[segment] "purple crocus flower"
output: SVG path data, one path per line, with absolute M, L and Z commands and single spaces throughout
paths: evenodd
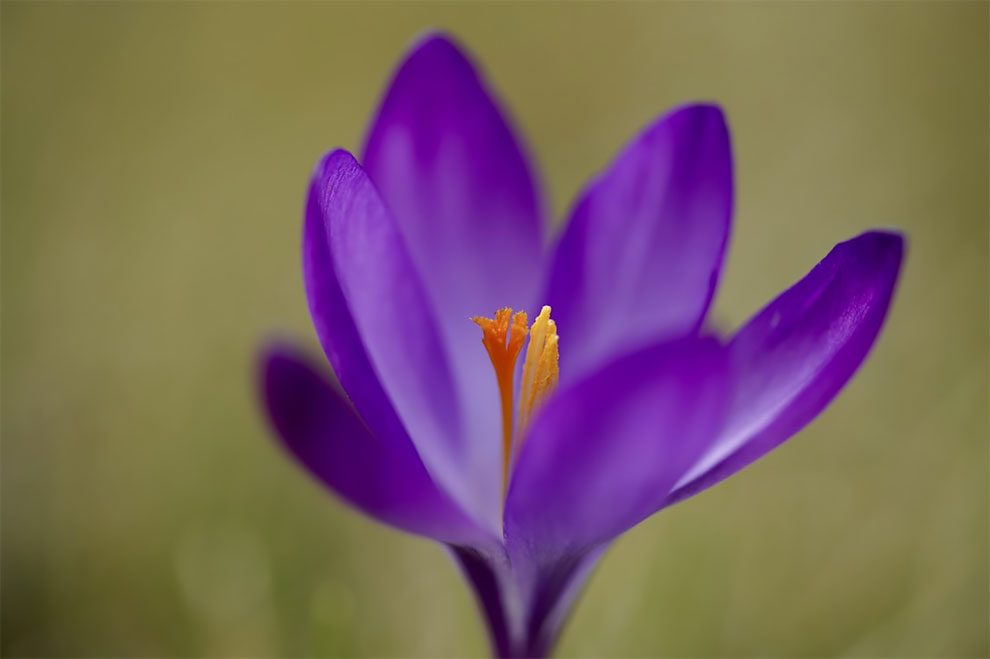
M 268 416 L 286 446 L 319 480 L 351 504 L 386 524 L 439 541 L 450 550 L 477 594 L 498 656 L 540 656 L 549 653 L 577 594 L 605 548 L 621 533 L 658 511 L 718 483 L 785 441 L 821 412 L 864 361 L 884 321 L 902 261 L 903 239 L 896 233 L 873 231 L 839 244 L 801 280 L 768 304 L 725 343 L 703 334 L 703 323 L 714 294 L 729 234 L 733 197 L 729 133 L 719 107 L 693 104 L 670 111 L 646 127 L 580 195 L 560 236 L 549 248 L 543 198 L 521 145 L 474 66 L 449 38 L 431 35 L 417 43 L 399 68 L 371 125 L 360 162 L 343 149 L 330 152 L 317 166 L 309 188 L 302 247 L 305 290 L 317 335 L 345 393 L 290 345 L 270 345 L 262 355 L 260 380 Z

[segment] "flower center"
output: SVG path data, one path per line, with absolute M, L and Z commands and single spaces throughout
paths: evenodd
M 483 329 L 482 342 L 490 357 L 495 373 L 500 395 L 503 435 L 503 497 L 508 483 L 510 465 L 534 412 L 553 391 L 558 381 L 558 336 L 555 323 L 550 318 L 550 307 L 545 305 L 531 327 L 527 331 L 527 314 L 521 310 L 513 315 L 511 307 L 496 311 L 494 318 L 475 317 L 471 319 Z M 528 333 L 529 341 L 524 362 L 518 402 L 518 414 L 513 418 L 515 368 L 516 363 Z

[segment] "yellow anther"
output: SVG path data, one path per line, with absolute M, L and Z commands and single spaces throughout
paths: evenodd
M 527 336 L 527 314 L 521 311 L 513 315 L 511 308 L 497 310 L 494 319 L 476 317 L 471 319 L 483 329 L 483 342 L 494 368 L 500 393 L 503 433 L 503 496 L 507 487 L 509 470 L 514 452 L 533 414 L 556 386 L 559 374 L 558 365 L 558 337 L 554 321 L 549 319 L 550 307 L 544 306 L 529 332 L 530 338 L 523 369 L 517 419 L 513 422 L 513 406 L 514 398 L 513 385 L 516 361 Z
M 530 339 L 524 363 L 519 404 L 519 417 L 517 423 L 517 437 L 521 438 L 533 414 L 539 406 L 555 388 L 559 377 L 558 360 L 559 356 L 558 343 L 559 339 L 554 321 L 550 319 L 551 307 L 543 306 L 530 331 Z

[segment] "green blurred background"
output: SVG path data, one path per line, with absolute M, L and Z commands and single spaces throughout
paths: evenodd
M 429 26 L 446 27 L 475 52 L 536 154 L 558 218 L 579 186 L 650 118 L 685 99 L 714 99 L 726 108 L 734 139 L 738 204 L 730 255 L 713 316 L 728 331 L 810 268 L 834 243 L 873 226 L 899 227 L 910 234 L 909 257 L 888 326 L 866 366 L 832 407 L 794 441 L 731 480 L 652 519 L 620 539 L 601 564 L 562 639 L 560 654 L 588 656 L 986 656 L 988 652 L 988 103 L 988 6 L 987 2 L 461 4 L 2 2 L 2 654 L 118 656 L 479 655 L 487 648 L 472 598 L 444 553 L 428 542 L 375 525 L 329 497 L 279 452 L 257 410 L 252 379 L 254 349 L 272 331 L 294 336 L 318 354 L 299 279 L 300 210 L 309 172 L 322 151 L 338 144 L 355 150 L 380 91 L 410 39 Z

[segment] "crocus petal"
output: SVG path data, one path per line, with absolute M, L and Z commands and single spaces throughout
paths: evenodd
M 536 417 L 526 435 L 506 500 L 505 531 L 507 546 L 523 598 L 527 624 L 526 640 L 534 651 L 550 648 L 571 601 L 606 543 L 657 510 L 671 487 L 718 435 L 727 408 L 730 382 L 726 352 L 714 339 L 688 338 L 645 348 L 621 358 L 554 395 Z
M 414 46 L 396 73 L 368 133 L 362 163 L 392 211 L 425 284 L 443 319 L 463 326 L 464 319 L 508 306 L 520 308 L 532 303 L 542 266 L 543 221 L 537 188 L 521 146 L 478 72 L 459 47 L 443 35 L 430 35 Z
M 417 43 L 397 71 L 369 130 L 362 163 L 393 215 L 435 312 L 454 379 L 466 437 L 471 437 L 470 455 L 464 456 L 464 468 L 485 506 L 484 516 L 497 526 L 501 494 L 499 394 L 489 360 L 480 343 L 481 333 L 469 319 L 475 316 L 490 316 L 501 307 L 532 310 L 543 272 L 543 221 L 541 201 L 529 165 L 518 140 L 475 67 L 449 38 L 434 34 Z
M 708 105 L 696 105 L 680 108 L 658 119 L 624 149 L 608 170 L 589 185 L 576 205 L 555 253 L 546 299 L 552 307 L 562 341 L 566 337 L 567 349 L 561 351 L 561 378 L 575 378 L 617 354 L 669 337 L 691 332 L 699 326 L 713 297 L 729 232 L 732 208 L 732 165 L 728 130 L 720 108 Z
M 350 154 L 339 149 L 325 158 L 315 193 L 328 247 L 329 258 L 322 267 L 332 267 L 343 302 L 354 324 L 339 327 L 354 348 L 353 339 L 359 336 L 364 355 L 336 358 L 353 359 L 360 367 L 365 359 L 380 384 L 374 385 L 366 373 L 355 378 L 369 400 L 387 398 L 433 478 L 473 515 L 477 515 L 485 493 L 479 492 L 466 466 L 470 457 L 461 424 L 461 412 L 451 371 L 429 303 L 393 220 L 369 178 Z M 333 335 L 339 328 L 327 323 L 321 333 Z M 350 394 L 352 381 L 341 379 L 346 391 Z M 380 386 L 383 396 L 370 396 L 376 386 Z M 362 416 L 373 420 L 363 406 Z
M 260 382 L 264 403 L 272 424 L 290 452 L 323 483 L 343 498 L 369 515 L 395 527 L 443 541 L 460 543 L 481 542 L 484 535 L 433 482 L 408 439 L 401 437 L 374 437 L 343 396 L 333 387 L 328 379 L 307 363 L 297 351 L 288 346 L 272 345 L 261 354 Z
M 326 155 L 318 164 L 309 187 L 304 225 L 302 253 L 304 286 L 311 316 L 318 338 L 339 382 L 373 435 L 380 438 L 409 438 L 371 364 L 338 280 L 327 238 L 326 220 L 320 203 L 341 160 L 341 156 L 333 152 Z
M 870 232 L 836 246 L 810 273 L 764 308 L 737 333 L 728 347 L 736 384 L 731 410 L 720 438 L 694 467 L 677 484 L 665 505 L 687 498 L 728 477 L 785 441 L 819 414 L 837 394 L 866 358 L 884 322 L 898 278 L 904 247 L 903 237 L 897 233 Z
M 552 397 L 528 429 L 506 500 L 505 531 L 510 552 L 559 554 L 561 550 L 580 550 L 611 539 L 655 511 L 664 496 L 718 434 L 728 398 L 728 371 L 724 349 L 713 339 L 686 339 L 647 348 L 617 360 Z

